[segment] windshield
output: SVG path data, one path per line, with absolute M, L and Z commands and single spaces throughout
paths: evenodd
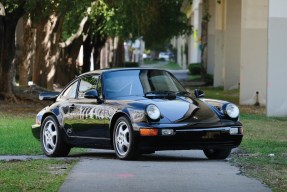
M 160 70 L 154 70 L 142 69 L 140 70 L 112 71 L 103 74 L 104 85 L 104 89 L 105 97 L 109 99 L 117 97 L 134 96 L 142 96 L 150 92 L 174 92 L 176 93 L 181 92 L 185 92 L 185 90 L 177 80 L 168 72 Z

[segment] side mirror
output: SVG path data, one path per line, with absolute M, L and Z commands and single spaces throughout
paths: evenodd
M 201 98 L 205 97 L 205 93 L 201 90 L 199 89 L 195 89 L 194 92 L 194 96 L 197 98 Z
M 39 100 L 43 100 L 54 101 L 54 103 L 59 95 L 59 92 L 43 92 L 39 94 Z
M 84 98 L 93 99 L 97 99 L 98 101 L 99 97 L 98 93 L 96 89 L 93 89 L 88 91 L 84 94 Z

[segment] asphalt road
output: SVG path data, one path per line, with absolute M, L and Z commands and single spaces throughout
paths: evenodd
M 96 150 L 90 153 L 81 155 L 81 160 L 73 169 L 65 182 L 59 190 L 63 192 L 76 192 L 83 191 L 87 192 L 91 191 L 96 192 L 182 192 L 199 192 L 204 191 L 225 192 L 259 192 L 272 191 L 258 181 L 241 175 L 239 168 L 230 165 L 230 163 L 224 160 L 218 161 L 207 160 L 201 151 L 171 151 L 157 152 L 154 154 L 142 156 L 138 161 L 123 161 L 116 159 L 115 155 L 113 151 Z

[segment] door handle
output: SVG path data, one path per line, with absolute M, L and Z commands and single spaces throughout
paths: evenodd
M 75 109 L 75 105 L 73 104 L 69 106 L 70 111 L 73 111 Z

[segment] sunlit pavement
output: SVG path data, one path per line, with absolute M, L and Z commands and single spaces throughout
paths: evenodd
M 117 192 L 128 192 L 132 191 L 141 192 L 168 192 L 212 191 L 216 192 L 220 191 L 245 192 L 250 191 L 257 192 L 272 191 L 258 181 L 241 175 L 238 167 L 232 166 L 229 162 L 224 160 L 216 161 L 207 160 L 202 151 L 169 151 L 159 152 L 149 155 L 143 155 L 138 161 L 123 161 L 116 158 L 113 151 L 95 150 L 86 154 L 80 154 L 81 158 L 80 162 L 74 167 L 67 179 L 60 189 L 61 192 L 70 191 L 68 192 L 76 191 Z

